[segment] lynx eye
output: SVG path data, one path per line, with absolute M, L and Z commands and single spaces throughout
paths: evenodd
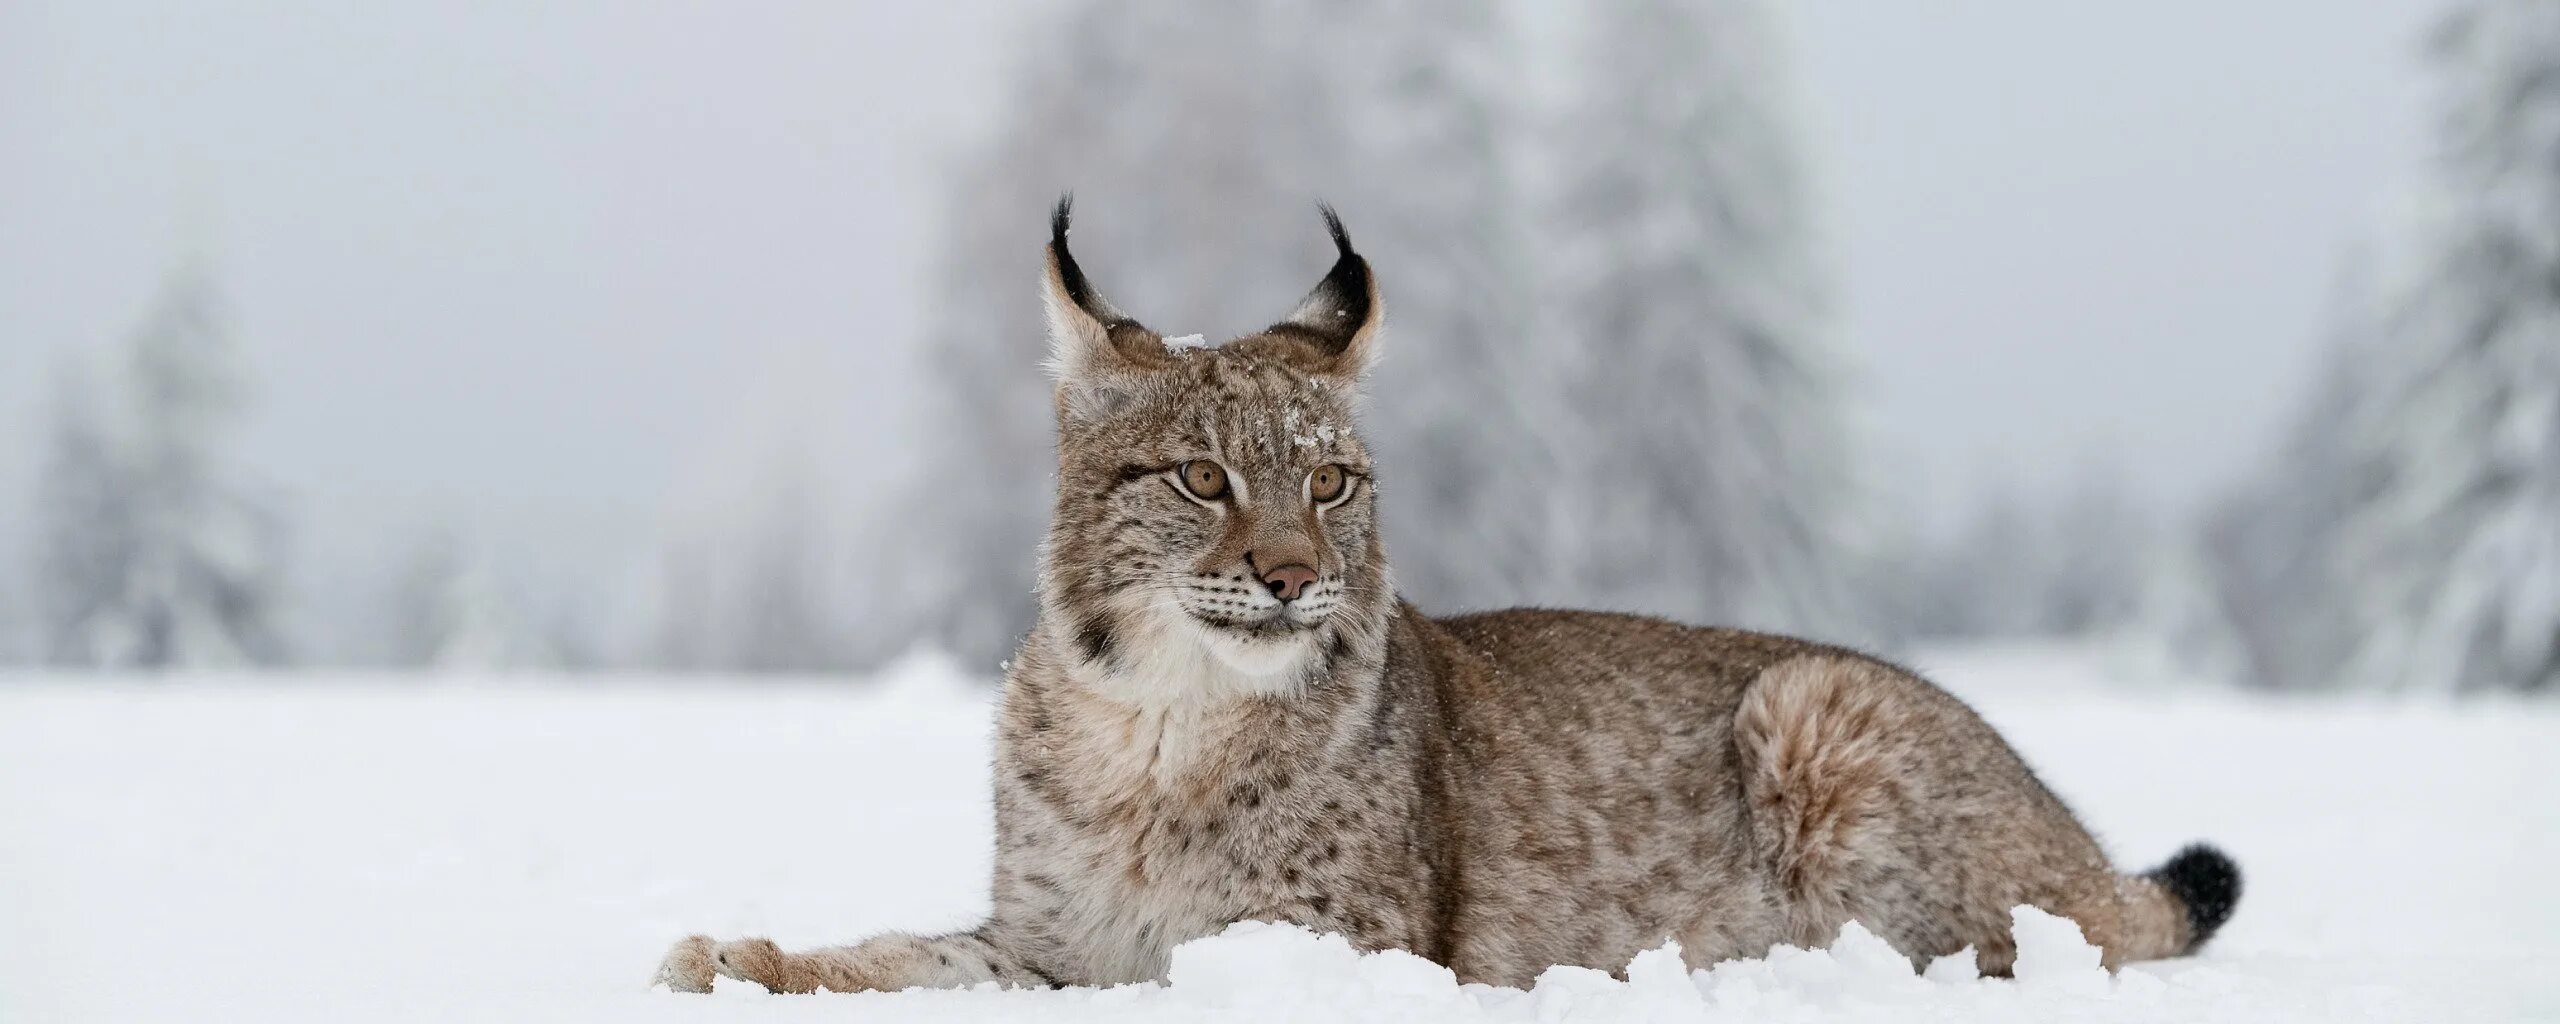
M 1225 497 L 1230 489 L 1226 471 L 1217 462 L 1206 460 L 1193 460 L 1182 464 L 1178 469 L 1178 475 L 1185 490 L 1200 500 L 1211 501 Z
M 1308 476 L 1308 490 L 1310 499 L 1320 505 L 1335 502 L 1345 495 L 1348 482 L 1346 471 L 1339 464 L 1328 464 L 1317 468 Z

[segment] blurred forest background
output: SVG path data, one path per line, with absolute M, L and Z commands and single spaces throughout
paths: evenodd
M 2427 3 L 2387 25 L 2411 90 L 2407 196 L 2278 247 L 2326 296 L 2255 295 L 2249 315 L 2216 322 L 2202 297 L 2250 226 L 2094 254 L 2065 229 L 1938 254 L 1898 227 L 2003 203 L 2021 223 L 2129 202 L 2120 179 L 2040 180 L 2039 125 L 1985 108 L 1979 128 L 1934 139 L 1951 167 L 1985 138 L 2007 138 L 2023 190 L 1995 176 L 1917 197 L 1858 183 L 1950 180 L 1930 162 L 1847 166 L 1835 134 L 1895 133 L 1806 89 L 1869 52 L 1931 48 L 1864 4 L 1811 14 L 1754 0 L 1614 0 L 1586 5 L 1058 0 L 1027 10 L 951 15 L 910 37 L 886 11 L 831 36 L 755 8 L 704 34 L 636 12 L 474 14 L 421 34 L 320 10 L 261 15 L 296 76 L 224 91 L 258 55 L 189 44 L 250 31 L 196 9 L 125 20 L 30 8 L 0 16 L 0 284 L 0 527 L 0 665 L 128 669 L 331 666 L 803 673 L 856 672 L 925 645 L 992 668 L 1030 621 L 1033 549 L 1049 507 L 1049 412 L 1034 284 L 1046 203 L 1074 188 L 1082 259 L 1117 302 L 1170 333 L 1241 333 L 1282 313 L 1328 259 L 1311 202 L 1331 200 L 1380 271 L 1393 325 L 1368 409 L 1398 582 L 1426 609 L 1582 605 L 1805 633 L 1889 650 L 1940 642 L 2098 636 L 2208 678 L 2279 690 L 2560 690 L 2560 5 L 2540 0 Z M 2203 191 L 2217 138 L 2273 133 L 2320 152 L 2322 123 L 2159 124 L 2145 103 L 2193 111 L 2169 80 L 2264 41 L 2252 67 L 2317 92 L 2320 55 L 2170 4 L 2151 37 L 2200 49 L 2135 56 L 2158 69 L 2073 122 L 2127 118 L 2161 153 L 2129 175 Z M 181 166 L 134 234 L 164 243 L 127 284 L 64 284 L 99 181 L 9 150 L 98 139 Z M 2194 271 L 2196 315 L 2145 320 L 2113 338 L 2059 332 L 2040 273 L 2103 279 Z M 382 214 L 272 231 L 228 189 L 316 189 Z M 372 177 L 344 161 L 442 139 L 510 155 Z M 2072 16 L 2011 11 L 2012 38 L 2071 73 Z M 454 124 L 383 124 L 372 93 L 424 83 Z M 1992 95 L 2049 87 L 1948 58 L 1922 67 Z M 134 111 L 217 126 L 224 142 L 153 146 Z M 2112 393 L 2202 380 L 2220 403 L 2143 409 Z M 1979 312 L 1896 319 L 1886 276 L 1904 266 L 1930 307 Z M 553 60 L 601 19 L 629 55 Z M 511 238 L 564 235 L 577 259 L 511 260 Z M 908 51 L 858 84 L 830 78 L 867 47 Z M 405 288 L 377 304 L 364 277 L 311 271 L 370 265 Z M 1878 227 L 1837 194 L 1907 199 Z M 220 120 L 245 104 L 292 115 L 237 131 Z M 659 216 L 597 217 L 597 194 Z M 265 402 L 279 390 L 308 395 L 279 423 Z M 653 149 L 614 150 L 612 133 L 653 132 Z M 59 71 L 104 59 L 106 85 Z M 772 98 L 793 118 L 737 115 Z M 1956 384 L 1895 392 L 1921 373 Z

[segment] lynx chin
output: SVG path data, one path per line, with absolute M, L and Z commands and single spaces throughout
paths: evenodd
M 1335 215 L 1324 212 L 1339 259 L 1286 320 L 1223 345 L 1172 344 L 1101 297 L 1070 255 L 1065 201 L 1054 213 L 1044 279 L 1058 430 L 1058 494 L 1041 558 L 1040 613 L 1004 679 L 993 778 L 997 822 L 992 917 L 973 929 L 935 935 L 888 933 L 845 947 L 786 952 L 766 939 L 685 938 L 665 956 L 657 979 L 676 991 L 707 992 L 718 974 L 788 993 L 1004 985 L 1106 985 L 1162 978 L 1173 946 L 1244 920 L 1292 921 L 1371 949 L 1402 948 L 1450 966 L 1463 981 L 1523 986 L 1551 964 L 1612 968 L 1672 937 L 1694 965 L 1826 941 L 1853 919 L 1917 958 L 1975 948 L 1986 972 L 2011 966 L 2010 907 L 2027 903 L 2076 920 L 2110 963 L 2187 954 L 2232 913 L 2240 880 L 2226 856 L 2196 845 L 2148 873 L 2119 874 L 2081 824 L 1990 727 L 1960 702 L 1909 671 L 1850 650 L 1784 637 L 1593 612 L 1516 610 L 1435 619 L 1398 600 L 1379 536 L 1387 481 L 1353 424 L 1363 374 L 1383 341 L 1380 287 Z M 847 876 L 845 886 L 896 886 L 897 878 Z

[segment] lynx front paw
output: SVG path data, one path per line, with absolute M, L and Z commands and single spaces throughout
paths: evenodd
M 826 975 L 827 964 L 823 959 L 787 954 L 769 939 L 756 938 L 719 942 L 704 936 L 691 936 L 677 943 L 664 957 L 655 980 L 675 992 L 704 993 L 712 991 L 714 976 L 757 984 L 775 993 L 809 993 L 829 986 L 831 979 L 838 991 L 856 991 L 861 987 Z
M 707 993 L 711 991 L 716 967 L 715 954 L 717 946 L 708 936 L 694 935 L 676 943 L 663 958 L 654 981 L 665 986 L 671 991 L 686 993 Z
M 819 988 L 819 980 L 769 939 L 752 938 L 716 944 L 711 951 L 711 966 L 720 976 L 761 985 L 774 993 L 809 993 Z

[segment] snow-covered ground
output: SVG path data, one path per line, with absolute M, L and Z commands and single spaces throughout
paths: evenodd
M 1977 702 L 2128 863 L 2149 864 L 2193 837 L 2220 842 L 2248 872 L 2239 915 L 2201 959 L 2142 965 L 2112 980 L 2091 972 L 2064 924 L 2028 917 L 2022 979 L 1978 982 L 1950 963 L 1923 980 L 1860 934 L 1821 954 L 1788 950 L 1685 977 L 1665 956 L 1641 960 L 1624 983 L 1593 972 L 1554 971 L 1531 993 L 1457 987 L 1433 965 L 1394 955 L 1365 958 L 1294 929 L 1248 928 L 1180 951 L 1171 985 L 1108 991 L 779 996 L 728 982 L 707 998 L 646 988 L 659 953 L 682 934 L 769 935 L 788 947 L 849 941 L 879 929 L 961 925 L 983 911 L 988 829 L 986 707 L 958 673 L 917 662 L 875 683 L 694 684 L 491 678 L 456 681 L 196 678 L 159 682 L 0 678 L 0 1021 L 701 1021 L 1022 1019 L 2456 1021 L 2560 1019 L 2560 706 L 2282 703 L 2183 689 L 2141 700 L 2095 685 L 2089 659 L 2064 651 L 1925 657 L 1922 667 Z

